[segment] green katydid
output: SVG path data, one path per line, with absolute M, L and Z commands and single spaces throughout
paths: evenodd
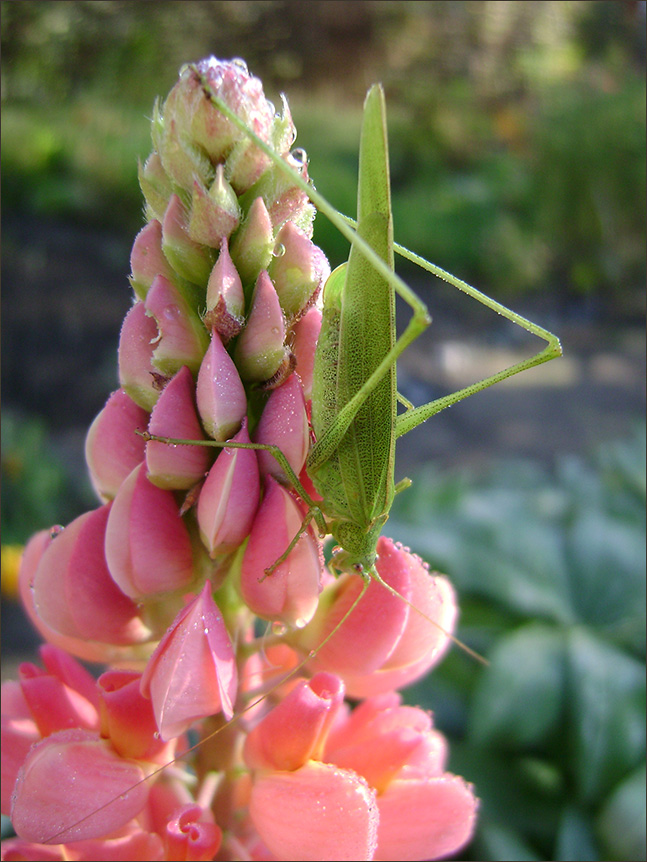
M 267 449 L 275 456 L 310 509 L 299 532 L 269 571 L 286 558 L 311 519 L 316 521 L 322 534 L 331 533 L 338 545 L 332 564 L 338 571 L 355 571 L 382 581 L 375 568 L 377 539 L 388 516 L 395 493 L 408 485 L 408 480 L 394 484 L 395 440 L 445 408 L 504 379 L 561 355 L 561 346 L 556 336 L 489 298 L 466 283 L 393 242 L 384 90 L 377 84 L 367 94 L 361 138 L 357 223 L 339 214 L 320 194 L 264 142 L 213 92 L 204 76 L 194 67 L 206 96 L 295 182 L 351 242 L 350 260 L 332 273 L 324 289 L 324 318 L 315 361 L 312 420 L 316 441 L 307 459 L 307 470 L 324 501 L 313 503 L 277 447 L 204 441 L 203 445 Z M 397 394 L 396 360 L 432 321 L 424 304 L 393 271 L 394 250 L 548 343 L 541 352 L 454 393 L 415 408 Z M 414 312 L 400 338 L 395 338 L 395 293 L 408 303 Z M 408 407 L 405 413 L 396 415 L 398 399 Z M 157 438 L 173 444 L 192 442 Z

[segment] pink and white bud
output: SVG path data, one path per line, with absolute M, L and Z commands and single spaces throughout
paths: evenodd
M 289 220 L 280 230 L 276 238 L 275 255 L 268 266 L 268 272 L 273 282 L 285 315 L 288 320 L 294 320 L 301 316 L 315 300 L 330 273 L 330 267 L 324 253 L 300 230 Z
M 70 729 L 53 734 L 32 747 L 18 776 L 15 788 L 11 816 L 13 828 L 23 840 L 44 843 L 64 843 L 106 836 L 124 826 L 144 808 L 148 794 L 144 771 L 138 763 L 120 758 L 108 740 L 99 739 L 96 733 L 79 729 Z
M 208 435 L 215 440 L 224 441 L 232 438 L 239 430 L 247 411 L 247 400 L 244 387 L 235 364 L 225 349 L 217 332 L 213 329 L 210 344 L 204 355 L 198 372 L 196 394 L 198 411 L 204 427 Z
M 314 361 L 317 342 L 321 328 L 322 318 L 322 311 L 315 306 L 309 309 L 306 314 L 295 323 L 293 329 L 292 351 L 296 359 L 296 371 L 301 381 L 305 399 L 309 401 L 312 396 Z
M 310 238 L 313 232 L 312 224 L 316 213 L 315 208 L 310 202 L 307 194 L 298 186 L 276 165 L 271 165 L 254 187 L 255 192 L 263 197 L 267 207 L 271 222 L 276 230 L 288 221 L 292 222 Z M 294 153 L 286 152 L 283 156 L 284 160 L 295 170 L 301 174 L 302 179 L 308 182 L 307 159 L 304 151 L 296 149 Z
M 162 248 L 165 256 L 175 271 L 183 278 L 195 284 L 201 285 L 205 283 L 213 265 L 212 255 L 206 247 L 191 239 L 189 232 L 188 216 L 180 198 L 174 193 L 170 199 L 165 213 L 162 225 Z
M 123 483 L 113 503 L 107 522 L 105 538 L 105 556 L 110 574 L 122 592 L 131 598 L 139 600 L 187 588 L 195 578 L 190 535 L 180 515 L 173 493 L 155 486 L 146 477 L 146 464 L 140 464 Z
M 300 680 L 279 704 L 261 720 L 245 739 L 244 757 L 249 769 L 292 771 L 300 768 L 312 759 L 321 760 L 328 733 L 344 700 L 344 686 L 340 679 L 330 674 L 318 673 L 308 681 Z
M 151 414 L 148 430 L 152 435 L 190 440 L 204 440 L 205 436 L 197 416 L 195 404 L 195 383 L 190 370 L 184 365 L 164 388 Z M 214 456 L 208 447 L 194 445 L 180 446 L 170 445 L 156 441 L 149 441 L 146 446 L 147 479 L 159 488 L 177 490 L 187 490 L 203 479 Z
M 145 452 L 145 441 L 136 432 L 145 430 L 149 420 L 149 414 L 129 397 L 124 390 L 120 389 L 112 393 L 104 407 L 91 424 L 85 443 L 85 457 L 93 487 L 100 499 L 104 502 L 114 498 L 122 482 L 143 459 Z
M 155 103 L 153 111 L 151 133 L 154 147 L 158 153 L 164 169 L 175 186 L 189 191 L 193 179 L 197 177 L 203 184 L 208 184 L 213 176 L 213 165 L 202 149 L 196 145 L 181 122 L 169 112 L 160 113 L 159 104 Z
M 275 245 L 273 227 L 265 203 L 261 197 L 257 197 L 251 205 L 246 218 L 233 238 L 230 249 L 232 258 L 244 286 L 253 284 L 260 271 L 267 269 L 272 257 L 272 251 Z
M 223 237 L 220 247 L 220 253 L 209 278 L 207 285 L 206 303 L 207 311 L 202 321 L 209 330 L 215 328 L 225 344 L 240 332 L 244 324 L 244 311 L 245 303 L 242 282 L 229 253 L 227 238 Z
M 226 720 L 232 718 L 237 689 L 237 675 L 235 655 L 222 615 L 212 596 L 211 585 L 207 582 L 200 593 L 185 606 L 161 641 L 148 663 L 141 681 L 141 692 L 151 699 L 160 735 L 163 740 L 170 740 L 185 732 L 194 721 L 222 712 Z
M 297 477 L 304 466 L 310 444 L 310 434 L 304 398 L 300 383 L 296 374 L 291 374 L 281 386 L 273 390 L 263 410 L 254 437 L 256 443 L 277 446 L 285 456 Z M 258 458 L 261 475 L 265 476 L 269 474 L 283 483 L 290 484 L 290 479 L 274 456 L 269 451 L 258 451 Z
M 47 546 L 39 561 L 33 577 L 33 597 L 35 611 L 45 624 L 58 633 L 76 639 L 116 645 L 131 645 L 147 640 L 151 634 L 141 620 L 138 608 L 116 585 L 107 566 L 104 548 L 107 522 L 112 504 L 108 503 L 98 509 L 79 516 Z
M 223 166 L 219 164 L 216 170 L 216 176 L 211 186 L 208 190 L 197 180 L 193 181 L 192 199 L 188 229 L 189 236 L 194 242 L 213 247 L 218 247 L 222 239 L 229 237 L 239 224 L 241 215 L 240 207 L 236 195 L 231 186 L 224 178 Z
M 145 198 L 147 206 L 147 213 L 150 218 L 154 218 L 160 221 L 162 220 L 172 193 L 172 188 L 169 178 L 164 170 L 161 160 L 158 153 L 152 152 L 144 165 L 139 164 L 138 174 L 140 186 Z
M 132 400 L 143 409 L 150 412 L 159 397 L 160 388 L 157 383 L 161 373 L 153 364 L 153 352 L 160 336 L 157 324 L 154 318 L 148 315 L 143 300 L 134 304 L 125 317 L 121 329 L 118 353 L 119 379 L 121 387 Z
M 276 562 L 302 527 L 303 517 L 298 505 L 285 488 L 268 475 L 266 482 L 266 492 L 253 524 L 249 540 L 244 553 L 241 571 L 241 588 L 243 597 L 252 612 L 263 618 L 301 628 L 313 618 L 319 598 L 322 563 L 320 546 L 308 529 L 303 533 L 286 559 L 268 576 L 264 571 Z
M 256 451 L 236 448 L 224 448 L 220 452 L 201 489 L 197 507 L 197 517 L 201 538 L 212 558 L 231 551 L 240 545 L 250 532 L 260 502 L 260 478 Z M 233 438 L 234 442 L 250 443 L 246 418 L 239 433 Z
M 154 280 L 148 292 L 145 302 L 146 311 L 153 316 L 159 330 L 159 340 L 153 352 L 153 364 L 164 376 L 171 377 L 185 364 L 192 372 L 196 374 L 208 345 L 208 336 L 199 317 L 186 301 L 177 285 L 159 274 Z
M 275 376 L 284 363 L 288 352 L 284 345 L 286 330 L 284 318 L 278 297 L 267 272 L 263 270 L 258 277 L 252 300 L 252 305 L 246 326 L 238 338 L 235 350 L 235 359 L 242 378 L 248 382 L 264 383 Z
M 372 580 L 358 605 L 312 660 L 311 667 L 339 674 L 344 680 L 349 695 L 353 697 L 367 697 L 409 684 L 424 675 L 444 654 L 456 621 L 457 611 L 454 592 L 446 578 L 431 575 L 424 563 L 418 557 L 382 536 L 378 542 L 377 571 L 387 584 L 393 587 L 409 604 L 389 592 L 377 580 Z M 293 644 L 307 652 L 315 648 L 343 618 L 361 591 L 364 584 L 357 575 L 345 575 L 330 586 L 331 601 L 323 595 L 319 612 L 307 630 L 294 635 Z M 375 619 L 381 620 L 380 626 L 375 625 Z
M 131 275 L 129 279 L 135 293 L 139 299 L 144 299 L 156 275 L 161 275 L 170 280 L 175 277 L 175 273 L 166 259 L 162 251 L 162 225 L 157 219 L 152 219 L 136 236 L 131 253 Z

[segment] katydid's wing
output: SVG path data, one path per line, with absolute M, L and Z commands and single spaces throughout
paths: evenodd
M 353 418 L 344 425 L 338 418 L 341 408 L 362 391 L 366 381 L 391 349 L 395 339 L 395 302 L 393 289 L 387 279 L 377 273 L 362 251 L 353 245 L 347 267 L 334 272 L 324 291 L 324 317 L 315 365 L 315 386 L 313 392 L 313 423 L 318 442 L 326 435 L 326 457 L 320 460 L 314 472 L 315 483 L 329 505 L 330 513 L 369 528 L 373 520 L 389 510 L 393 494 L 396 400 L 395 366 L 391 367 L 373 391 L 366 396 Z M 384 96 L 380 86 L 370 89 L 365 104 L 360 149 L 358 204 L 358 232 L 392 270 L 393 266 L 393 246 L 388 157 Z

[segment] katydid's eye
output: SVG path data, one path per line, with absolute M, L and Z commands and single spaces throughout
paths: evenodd
M 360 574 L 364 571 L 364 567 L 359 563 L 357 563 L 353 565 L 354 572 L 355 571 Z

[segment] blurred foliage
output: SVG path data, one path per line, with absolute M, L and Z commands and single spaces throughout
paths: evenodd
M 441 475 L 430 469 L 417 477 L 413 487 L 396 498 L 387 532 L 410 546 L 435 568 L 448 574 L 458 590 L 461 612 L 460 637 L 490 660 L 485 670 L 455 647 L 430 678 L 405 693 L 408 701 L 435 710 L 437 724 L 451 737 L 451 769 L 473 781 L 482 803 L 478 833 L 465 859 L 645 860 L 645 427 L 641 427 L 631 440 L 603 447 L 592 463 L 572 456 L 561 461 L 552 475 L 528 463 L 501 462 L 485 476 Z
M 406 246 L 499 295 L 550 287 L 566 296 L 584 293 L 613 298 L 623 311 L 641 304 L 644 280 L 645 170 L 644 3 L 626 2 L 344 2 L 340 0 L 216 2 L 97 2 L 2 2 L 3 186 L 5 208 L 111 224 L 132 233 L 141 223 L 141 201 L 136 182 L 136 160 L 150 151 L 147 123 L 154 97 L 168 92 L 182 63 L 210 54 L 244 57 L 270 95 L 283 88 L 289 93 L 301 144 L 309 151 L 316 186 L 344 212 L 354 212 L 359 111 L 366 87 L 377 78 L 384 82 L 389 102 L 396 236 Z M 316 237 L 336 264 L 346 257 L 345 242 L 320 218 Z
M 65 524 L 89 508 L 98 505 L 90 490 L 88 481 L 84 478 L 82 483 L 73 479 L 63 461 L 55 456 L 43 422 L 35 418 L 26 418 L 6 409 L 3 413 L 2 426 L 3 441 L 1 462 L 2 500 L 2 545 L 24 544 L 34 532 L 59 524 Z

